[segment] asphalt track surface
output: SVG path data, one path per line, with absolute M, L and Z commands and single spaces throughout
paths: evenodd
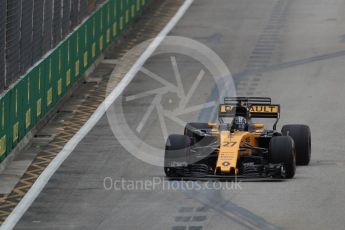
M 200 183 L 204 190 L 181 188 L 174 190 L 163 189 L 161 185 L 150 191 L 107 190 L 104 186 L 104 178 L 110 177 L 114 180 L 151 180 L 164 177 L 162 168 L 148 164 L 132 156 L 113 135 L 105 115 L 58 170 L 17 225 L 16 229 L 170 229 L 178 230 L 191 229 L 343 229 L 345 225 L 345 179 L 344 132 L 345 96 L 344 86 L 345 58 L 345 0 L 214 0 L 197 0 L 170 34 L 194 39 L 213 49 L 230 69 L 237 87 L 237 96 L 269 96 L 282 105 L 282 114 L 279 128 L 286 123 L 307 123 L 312 129 L 312 159 L 309 166 L 298 167 L 295 179 L 282 182 L 242 182 L 240 186 L 221 190 L 206 188 L 204 183 Z M 138 135 L 145 141 L 157 147 L 164 145 L 158 116 L 151 115 Z M 123 111 L 130 126 L 135 130 L 147 108 L 152 103 L 153 97 L 144 97 L 139 102 L 127 103 Z M 186 90 L 191 87 L 202 67 L 183 56 L 175 55 Z M 153 57 L 144 66 L 169 81 L 174 78 L 170 55 Z M 133 80 L 125 91 L 123 96 L 128 96 L 161 86 L 142 73 Z M 215 87 L 206 69 L 205 76 L 201 81 L 199 95 L 190 101 L 197 104 L 211 100 Z M 174 99 L 179 98 L 172 94 L 163 99 L 170 110 L 174 110 Z M 168 132 L 182 132 L 182 127 L 167 122 Z M 184 120 L 205 119 L 205 114 L 195 114 L 184 116 Z

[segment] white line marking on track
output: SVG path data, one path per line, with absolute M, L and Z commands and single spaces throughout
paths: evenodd
M 83 126 L 68 142 L 55 158 L 47 167 L 37 179 L 33 185 L 16 207 L 3 223 L 0 229 L 3 230 L 13 229 L 18 222 L 40 193 L 53 175 L 65 160 L 72 152 L 84 137 L 88 134 L 118 97 L 135 76 L 172 29 L 173 29 L 189 8 L 194 1 L 195 0 L 186 0 L 174 16 L 165 27 L 157 36 L 147 48 L 121 81 L 103 102 L 99 106 L 89 119 Z

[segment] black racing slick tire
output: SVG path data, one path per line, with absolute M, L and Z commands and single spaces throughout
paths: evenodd
M 294 140 L 296 151 L 296 164 L 299 165 L 308 165 L 310 161 L 311 157 L 311 133 L 310 128 L 306 125 L 284 125 L 282 129 L 282 134 L 285 136 L 289 136 Z
M 283 172 L 282 177 L 289 179 L 294 177 L 296 169 L 295 149 L 293 140 L 290 137 L 286 136 L 276 136 L 271 139 L 269 149 L 269 157 L 270 163 L 276 164 L 280 164 L 279 163 L 283 165 Z
M 190 151 L 191 142 L 190 138 L 184 135 L 170 135 L 167 140 L 166 145 L 165 151 L 164 166 L 164 170 L 167 177 L 175 177 L 182 176 L 177 172 L 177 168 L 182 168 L 188 166 L 188 155 Z

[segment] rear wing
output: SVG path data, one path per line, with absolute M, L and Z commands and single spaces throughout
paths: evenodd
M 251 119 L 252 118 L 279 118 L 280 116 L 280 105 L 276 104 L 268 104 L 270 105 L 264 104 L 253 104 L 249 106 L 249 111 Z
M 224 100 L 224 104 L 221 104 L 219 108 L 219 118 L 229 117 L 240 116 L 246 117 L 247 119 L 254 118 L 275 118 L 276 120 L 272 129 L 276 130 L 276 126 L 279 120 L 280 116 L 280 105 L 271 103 L 271 98 L 263 97 L 225 97 Z
M 239 105 L 248 104 L 253 104 L 257 103 L 262 104 L 271 104 L 271 98 L 265 97 L 225 97 L 224 100 L 224 104 L 235 104 Z

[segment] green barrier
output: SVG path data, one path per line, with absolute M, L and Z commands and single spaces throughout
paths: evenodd
M 103 29 L 104 29 L 103 22 L 103 12 L 104 11 L 100 10 L 95 14 L 95 18 L 96 24 L 94 25 L 95 27 L 96 39 L 95 37 L 96 51 L 96 55 L 94 56 L 98 57 L 98 56 L 101 52 L 102 51 L 104 46 L 104 42 Z
M 126 27 L 127 27 L 131 20 L 131 4 L 130 0 L 126 0 L 126 5 L 125 3 L 126 11 Z
M 86 28 L 85 24 L 83 25 L 81 25 L 77 32 L 77 39 L 78 47 L 79 55 L 78 53 L 79 67 L 79 73 L 80 71 L 81 75 L 88 66 L 86 63 L 86 66 L 85 64 L 84 57 L 86 56 L 87 59 L 88 52 L 86 48 L 85 41 L 85 34 Z M 86 62 L 87 63 L 87 60 Z
M 147 0 L 108 0 L 98 9 L 39 63 L 35 66 L 24 76 L 7 92 L 0 97 L 0 162 L 4 159 L 25 135 L 53 108 L 78 79 L 90 66 L 99 56 L 111 42 L 115 41 L 126 29 L 128 25 L 136 18 L 148 2 Z
M 102 51 L 105 49 L 108 44 L 110 44 L 111 40 L 110 21 L 110 6 L 108 1 L 107 3 L 105 3 L 101 11 L 102 15 L 102 23 L 103 29 L 101 33 L 102 33 L 103 39 L 103 47 Z
M 125 0 L 118 0 L 120 7 L 119 13 L 120 21 L 120 26 L 119 28 L 121 34 L 124 31 L 125 27 L 125 11 L 126 13 L 125 6 Z
M 56 52 L 57 62 L 58 63 L 55 68 L 56 69 L 56 73 L 54 70 L 53 74 L 55 75 L 57 91 L 57 95 L 56 102 L 58 102 L 64 95 L 67 89 L 66 87 L 65 68 L 65 60 L 63 60 L 65 56 L 65 52 L 64 49 L 65 43 L 63 43 L 57 48 Z
M 99 11 L 95 13 L 93 17 L 92 30 L 93 38 L 92 51 L 92 55 L 94 61 L 98 56 L 100 52 L 99 44 L 99 40 L 100 36 L 99 37 L 100 31 L 100 11 Z
M 77 56 L 77 45 L 76 38 L 77 38 L 76 34 L 72 34 L 67 40 L 66 42 L 67 44 L 67 53 L 66 74 L 66 84 L 69 88 L 72 84 L 73 85 L 77 78 L 79 70 L 80 69 L 75 67 L 78 66 L 79 66 L 77 62 L 76 64 Z
M 115 0 L 114 3 L 114 21 L 116 29 L 116 33 L 113 33 L 114 37 L 114 39 L 118 37 L 121 33 L 122 31 L 120 27 L 121 25 L 120 26 L 121 16 L 121 5 L 120 0 Z
M 75 66 L 75 77 L 76 79 L 80 77 L 82 72 L 81 69 L 81 58 L 83 51 L 81 45 L 82 47 L 81 41 L 83 37 L 83 34 L 78 30 L 75 34 L 75 41 L 76 51 L 74 60 Z
M 63 95 L 63 91 L 64 93 L 66 89 L 64 86 L 64 82 L 62 80 L 62 73 L 61 75 L 62 67 L 62 52 L 61 45 L 56 48 L 55 52 L 52 53 L 51 58 L 52 63 L 51 67 L 53 83 L 53 106 L 55 106 L 59 100 L 60 100 Z
M 31 73 L 26 76 L 26 77 L 22 79 L 22 111 L 24 115 L 23 124 L 22 129 L 23 127 L 22 133 L 24 134 L 28 132 L 32 127 L 34 123 L 33 118 L 34 118 L 33 114 L 34 110 L 33 103 L 33 97 L 35 97 L 35 94 L 33 89 L 32 88 L 31 83 L 32 85 L 32 80 Z
M 103 7 L 100 11 L 99 17 L 98 19 L 100 24 L 99 31 L 99 38 L 98 42 L 99 52 L 102 52 L 104 50 L 105 38 L 105 28 L 106 30 L 105 23 L 105 11 Z
M 93 15 L 87 23 L 88 31 L 87 29 L 88 34 L 89 52 L 89 63 L 91 63 L 96 60 L 96 52 L 97 48 L 96 39 L 96 15 Z
M 9 129 L 9 133 L 10 137 L 11 145 L 12 148 L 16 146 L 16 145 L 19 141 L 22 135 L 23 120 L 23 116 L 24 114 L 22 108 L 22 100 L 23 84 L 23 80 L 20 80 L 10 91 L 10 106 L 9 110 L 11 115 L 9 121 L 10 126 Z
M 133 21 L 136 17 L 137 13 L 136 6 L 136 0 L 130 0 L 131 2 L 131 17 L 132 23 Z
M 124 3 L 125 9 L 124 11 L 125 15 L 125 26 L 127 27 L 128 24 L 130 19 L 130 7 L 129 0 L 125 0 L 125 5 Z
M 84 64 L 84 68 L 86 68 L 94 61 L 92 55 L 92 45 L 94 42 L 93 35 L 92 33 L 93 29 L 92 27 L 93 23 L 92 18 L 85 23 L 84 36 L 85 48 L 83 64 Z
M 6 156 L 7 151 L 8 153 L 8 149 L 11 149 L 11 144 L 9 140 L 10 136 L 8 135 L 9 133 L 9 123 L 5 121 L 8 121 L 10 116 L 9 110 L 10 100 L 9 94 L 6 94 L 5 96 L 0 99 L 0 158 L 1 162 Z
M 70 85 L 70 82 L 68 86 L 67 85 L 67 63 L 66 59 L 67 55 L 67 43 L 65 42 L 61 44 L 60 48 L 61 52 L 61 57 L 60 55 L 61 61 L 60 72 L 60 76 L 62 80 L 62 96 L 64 96 L 68 89 Z
M 37 102 L 39 94 L 37 83 L 36 84 L 37 78 L 36 80 L 37 76 L 36 75 L 37 71 L 31 71 L 27 76 L 28 80 L 27 85 L 28 83 L 28 90 L 29 88 L 28 97 L 29 107 L 27 111 L 27 113 L 29 114 L 25 115 L 30 117 L 26 117 L 25 129 L 25 133 L 29 132 L 32 127 L 37 123 Z
M 75 33 L 71 35 L 69 39 L 70 41 L 70 48 L 69 52 L 70 62 L 70 68 L 71 68 L 73 73 L 71 76 L 71 82 L 73 82 L 77 81 L 77 80 L 80 75 L 80 62 L 79 57 L 80 49 L 78 39 L 79 36 L 78 33 Z
M 46 112 L 46 102 L 45 98 L 46 98 L 45 82 L 44 67 L 43 65 L 38 65 L 40 66 L 36 66 L 31 72 L 30 75 L 31 79 L 31 83 L 30 83 L 32 90 L 33 88 L 34 95 L 31 99 L 33 100 L 32 106 L 33 114 L 33 124 L 40 120 L 45 114 Z
M 44 97 L 46 107 L 46 111 L 48 111 L 52 108 L 53 104 L 53 80 L 51 66 L 52 66 L 51 57 L 49 57 L 45 59 L 41 64 L 43 68 L 43 73 L 45 80 L 45 86 L 44 84 L 45 92 L 45 99 Z
M 109 5 L 110 9 L 110 20 L 112 24 L 111 27 L 111 32 L 112 40 L 116 39 L 119 33 L 120 33 L 119 26 L 119 20 L 118 16 L 120 11 L 119 12 L 120 7 L 119 6 L 119 1 L 117 0 L 113 0 L 115 1 L 110 1 Z
M 140 0 L 133 0 L 134 10 L 134 17 L 137 17 L 138 13 L 140 10 Z
M 104 18 L 105 24 L 105 39 L 107 47 L 113 40 L 112 39 L 111 32 L 112 28 L 111 25 L 113 18 L 111 16 L 111 7 L 110 2 L 107 2 L 104 7 L 104 14 L 105 20 Z

